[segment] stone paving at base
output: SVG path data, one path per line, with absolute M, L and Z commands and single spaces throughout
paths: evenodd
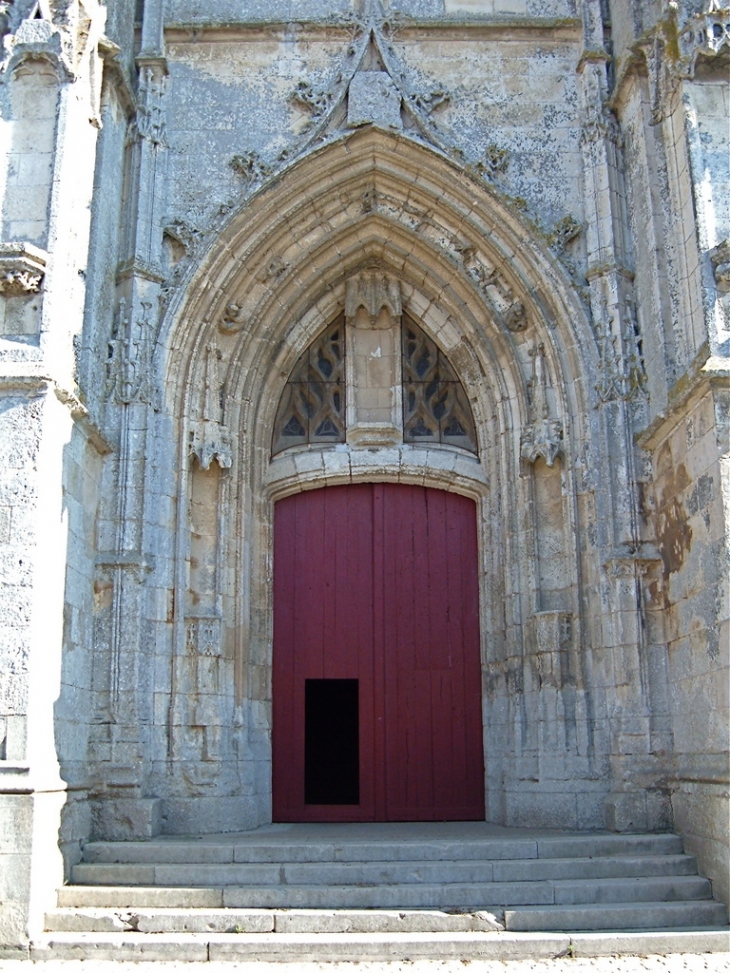
M 730 968 L 730 952 L 705 954 L 700 953 L 642 957 L 614 956 L 595 958 L 559 958 L 551 960 L 500 961 L 488 960 L 421 961 L 320 963 L 316 962 L 275 963 L 265 962 L 240 962 L 233 961 L 197 963 L 178 962 L 46 961 L 0 960 L 0 973 L 19 973 L 33 965 L 41 967 L 43 973 L 156 973 L 229 973 L 233 970 L 246 973 L 352 973 L 686 973 L 726 973 Z

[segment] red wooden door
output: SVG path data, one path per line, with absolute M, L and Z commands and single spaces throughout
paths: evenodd
M 277 502 L 275 514 L 273 697 L 273 800 L 275 821 L 440 820 L 484 819 L 484 798 L 475 503 L 467 498 L 437 490 L 397 484 L 360 484 L 305 492 Z M 317 804 L 322 792 L 312 785 L 317 746 L 321 746 L 335 778 L 340 772 L 339 721 L 350 718 L 337 701 L 352 710 L 352 680 L 356 680 L 357 766 L 360 793 Z M 333 710 L 324 714 L 325 737 L 316 737 L 314 705 Z

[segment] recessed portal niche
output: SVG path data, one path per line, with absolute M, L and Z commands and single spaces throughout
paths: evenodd
M 359 700 L 358 679 L 305 679 L 305 805 L 359 805 L 359 790 Z

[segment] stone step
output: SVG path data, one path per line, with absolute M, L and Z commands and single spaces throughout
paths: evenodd
M 201 962 L 223 960 L 287 961 L 291 963 L 310 961 L 314 954 L 321 961 L 402 961 L 448 959 L 509 961 L 514 960 L 543 960 L 567 955 L 604 956 L 617 954 L 634 955 L 728 951 L 730 943 L 727 931 L 704 927 L 694 930 L 673 930 L 634 934 L 599 933 L 570 935 L 565 933 L 458 932 L 282 933 L 182 934 L 160 933 L 153 935 L 142 933 L 51 933 L 31 945 L 30 959 L 148 961 L 181 960 Z
M 190 863 L 186 864 L 153 864 L 85 863 L 75 866 L 72 873 L 74 882 L 84 884 L 206 886 L 256 884 L 325 884 L 342 885 L 401 884 L 416 882 L 466 883 L 605 878 L 628 878 L 689 875 L 696 874 L 696 861 L 692 856 L 668 855 L 654 857 L 636 858 L 622 857 L 567 859 L 532 859 L 521 861 L 466 861 L 370 863 L 355 862 L 274 864 L 264 865 Z
M 451 914 L 440 911 L 332 910 L 192 909 L 145 909 L 129 910 L 60 908 L 46 914 L 46 930 L 53 932 L 236 933 L 358 933 L 494 931 L 504 927 L 494 916 L 486 912 Z
M 728 925 L 728 909 L 721 903 L 710 900 L 699 901 L 599 903 L 524 907 L 516 909 L 506 909 L 504 916 L 507 930 L 515 932 L 599 930 L 630 930 L 714 926 L 718 927 Z
M 133 842 L 91 842 L 84 847 L 84 862 L 89 863 L 119 863 L 136 864 L 190 863 L 213 864 L 238 863 L 350 862 L 439 861 L 446 860 L 493 861 L 521 859 L 591 858 L 613 856 L 643 856 L 680 855 L 683 849 L 681 837 L 673 834 L 625 835 L 585 833 L 473 839 L 441 840 L 419 836 L 409 838 L 406 831 L 398 840 L 360 840 L 343 835 L 339 841 L 293 840 L 285 834 L 275 841 L 268 832 L 262 835 L 254 833 L 227 837 L 178 839 L 167 838 Z
M 706 879 L 695 876 L 646 878 L 505 882 L 501 883 L 409 882 L 404 884 L 342 885 L 327 884 L 255 885 L 238 886 L 219 883 L 221 899 L 213 901 L 217 888 L 200 889 L 201 893 L 211 893 L 211 900 L 193 899 L 203 907 L 256 909 L 453 909 L 488 910 L 513 905 L 544 905 L 604 902 L 631 902 L 706 899 L 711 898 L 711 885 Z M 126 908 L 143 907 L 186 908 L 190 889 L 180 889 L 176 900 L 173 888 L 168 898 L 155 897 L 156 889 L 136 889 L 137 895 L 130 895 L 120 890 L 116 896 L 109 897 L 109 889 L 101 888 L 105 896 L 77 896 L 77 901 L 69 902 L 70 895 L 59 896 L 59 905 Z

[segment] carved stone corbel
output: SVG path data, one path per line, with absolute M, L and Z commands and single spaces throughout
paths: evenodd
M 529 384 L 530 414 L 531 422 L 524 429 L 521 441 L 521 456 L 531 464 L 541 457 L 548 467 L 552 467 L 561 451 L 563 440 L 563 425 L 561 421 L 551 416 L 548 392 L 549 385 L 545 357 L 544 345 L 540 342 L 530 353 L 532 360 L 532 377 Z
M 8 297 L 25 296 L 36 293 L 40 290 L 45 273 L 47 256 L 46 252 L 28 243 L 20 242 L 0 243 L 0 293 Z
M 348 280 L 346 288 L 345 315 L 349 319 L 355 319 L 362 308 L 369 317 L 371 326 L 375 327 L 383 309 L 393 319 L 399 318 L 402 313 L 401 291 L 399 282 L 376 269 L 361 272 L 357 277 Z

